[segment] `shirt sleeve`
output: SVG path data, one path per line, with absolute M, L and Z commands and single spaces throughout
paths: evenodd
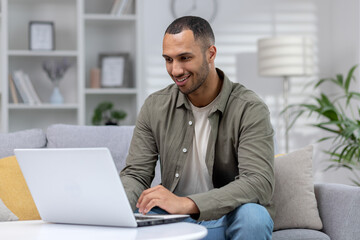
M 150 99 L 147 99 L 144 104 L 139 114 L 134 131 L 130 146 L 125 168 L 120 172 L 120 177 L 131 206 L 134 211 L 136 208 L 136 203 L 142 192 L 150 187 L 155 174 L 155 168 L 158 157 L 158 151 L 156 143 L 150 127 L 150 120 L 149 111 Z
M 246 203 L 258 203 L 265 206 L 269 205 L 274 191 L 274 170 L 273 165 L 274 161 L 273 138 L 274 133 L 270 121 L 269 111 L 264 103 L 255 103 L 247 107 L 243 114 L 242 120 L 240 121 L 239 142 L 237 150 L 238 160 L 238 168 L 239 174 L 235 180 L 220 188 L 213 189 L 208 192 L 187 196 L 193 200 L 199 209 L 200 213 L 197 217 L 199 221 L 217 219 L 230 212 L 239 206 Z

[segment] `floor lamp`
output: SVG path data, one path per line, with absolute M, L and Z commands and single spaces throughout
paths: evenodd
M 288 105 L 289 83 L 289 77 L 309 76 L 313 74 L 313 67 L 314 63 L 313 58 L 313 46 L 311 38 L 302 36 L 277 36 L 279 37 L 266 38 L 258 40 L 258 70 L 260 76 L 269 77 L 283 77 L 283 87 L 284 109 L 286 109 Z M 285 131 L 285 149 L 287 153 L 289 150 L 289 139 L 288 135 L 289 119 L 289 115 L 288 111 L 284 111 Z

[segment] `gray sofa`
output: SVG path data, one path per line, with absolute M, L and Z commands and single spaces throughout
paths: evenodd
M 123 126 L 119 127 L 113 126 L 79 126 L 58 124 L 50 126 L 47 130 L 46 133 L 39 129 L 34 129 L 5 134 L 0 134 L 0 158 L 13 155 L 13 148 L 41 148 L 45 147 L 52 148 L 85 147 L 107 147 L 111 152 L 117 168 L 119 172 L 124 166 L 134 127 L 132 126 Z M 320 231 L 308 229 L 286 229 L 273 232 L 273 240 L 298 240 L 302 239 L 311 240 L 320 240 L 324 239 L 341 240 L 351 240 L 360 239 L 360 208 L 358 207 L 360 203 L 360 188 L 337 184 L 315 184 L 315 193 L 320 215 L 324 228 Z M 157 166 L 156 175 L 152 185 L 156 185 L 160 183 L 160 178 L 159 169 Z

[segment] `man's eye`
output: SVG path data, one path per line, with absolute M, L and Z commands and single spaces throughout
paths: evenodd
M 192 58 L 188 56 L 183 56 L 181 59 L 185 61 L 190 60 Z
M 169 63 L 173 62 L 172 61 L 172 59 L 170 58 L 165 58 L 165 61 Z

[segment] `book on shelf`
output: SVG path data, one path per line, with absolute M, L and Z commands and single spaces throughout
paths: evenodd
M 20 98 L 19 94 L 15 86 L 14 81 L 11 75 L 9 75 L 9 82 L 10 94 L 11 102 L 17 104 L 20 102 L 19 98 Z
M 18 70 L 13 72 L 12 78 L 15 86 L 18 91 L 23 103 L 32 105 L 41 103 L 41 101 L 38 95 L 35 90 L 33 85 L 28 75 L 26 74 L 21 70 Z
M 29 77 L 28 74 L 23 73 L 23 75 L 25 82 L 26 87 L 29 91 L 30 93 L 30 97 L 34 102 L 36 104 L 41 104 L 41 101 L 32 83 L 32 82 Z
M 114 15 L 119 16 L 132 13 L 131 12 L 131 8 L 133 0 L 115 0 L 113 3 L 110 13 L 110 14 Z
M 128 14 L 132 13 L 131 12 L 131 7 L 133 0 L 123 0 L 122 4 L 121 4 L 120 8 L 117 13 L 118 16 Z
M 123 0 L 114 0 L 110 13 L 110 14 L 115 15 L 117 15 L 118 11 L 119 10 Z
M 14 84 L 16 88 L 19 93 L 19 95 L 22 101 L 22 103 L 28 104 L 29 102 L 28 96 L 26 95 L 24 87 L 22 86 L 23 84 L 21 82 L 21 71 L 14 71 L 12 75 L 12 78 L 14 82 Z

